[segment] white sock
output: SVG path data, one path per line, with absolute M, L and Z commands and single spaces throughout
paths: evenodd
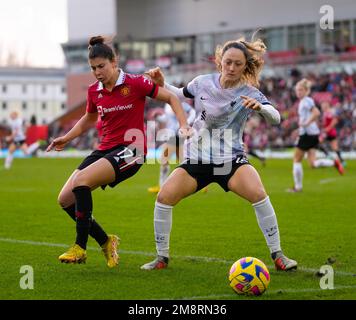
M 281 250 L 279 232 L 277 220 L 274 210 L 270 201 L 268 195 L 266 198 L 256 203 L 252 204 L 255 210 L 256 215 L 259 226 L 265 238 L 271 253 Z
M 159 183 L 160 187 L 162 186 L 167 179 L 169 175 L 170 169 L 169 163 L 165 165 L 161 164 L 160 169 L 160 174 Z
M 313 165 L 315 168 L 324 167 L 330 167 L 334 166 L 334 160 L 328 159 L 318 159 L 314 161 Z
M 40 145 L 38 142 L 34 142 L 36 143 L 32 143 L 27 149 L 27 153 L 29 154 L 32 154 Z
M 154 229 L 156 246 L 157 254 L 165 257 L 169 257 L 169 246 L 170 234 L 172 226 L 172 206 L 163 204 L 157 201 L 155 202 L 154 217 Z
M 303 186 L 303 168 L 301 163 L 297 162 L 293 163 L 293 170 L 294 186 L 296 189 L 301 190 Z
M 13 154 L 8 153 L 8 154 L 5 160 L 5 168 L 8 169 L 10 168 L 13 160 Z

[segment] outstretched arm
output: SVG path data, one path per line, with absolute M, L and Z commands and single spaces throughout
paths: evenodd
M 185 112 L 179 100 L 175 94 L 165 89 L 166 88 L 159 87 L 156 99 L 163 101 L 169 104 L 174 112 L 179 123 L 180 127 L 181 134 L 187 137 L 191 136 L 192 134 L 192 130 L 188 124 Z
M 242 97 L 244 99 L 243 104 L 246 108 L 249 108 L 263 115 L 263 116 L 269 123 L 274 124 L 279 124 L 281 119 L 278 110 L 271 105 L 268 105 L 262 104 L 258 101 L 256 99 L 241 95 L 241 99 Z
M 263 115 L 263 116 L 269 123 L 274 124 L 279 124 L 281 120 L 280 115 L 277 109 L 271 105 L 261 105 L 261 110 L 259 111 L 258 112 Z
M 151 78 L 154 83 L 161 87 L 163 87 L 169 91 L 174 93 L 179 99 L 180 101 L 184 101 L 186 98 L 183 93 L 183 88 L 178 88 L 165 82 L 164 75 L 160 68 L 156 67 L 145 72 L 145 75 L 147 75 Z
M 74 126 L 68 133 L 63 136 L 54 139 L 48 147 L 47 146 L 46 152 L 50 152 L 53 148 L 57 151 L 62 151 L 67 143 L 79 136 L 84 132 L 90 128 L 96 123 L 97 119 L 97 113 L 89 113 L 87 112 Z
M 194 108 L 192 107 L 190 107 L 189 111 L 187 115 L 188 115 L 187 121 L 189 125 L 192 125 L 196 117 L 196 112 Z

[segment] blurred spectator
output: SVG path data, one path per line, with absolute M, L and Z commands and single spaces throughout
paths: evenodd
M 298 136 L 297 132 L 298 124 L 297 108 L 298 102 L 294 92 L 294 87 L 297 81 L 304 76 L 298 69 L 295 68 L 290 71 L 290 75 L 284 78 L 274 77 L 264 78 L 261 82 L 260 90 L 264 93 L 280 112 L 282 121 L 280 125 L 276 126 L 267 126 L 263 118 L 257 115 L 252 116 L 246 125 L 246 131 L 249 136 L 251 148 L 262 150 L 269 148 L 280 148 L 293 147 Z M 312 73 L 305 75 L 312 83 L 312 89 L 311 96 L 315 98 L 317 106 L 320 107 L 320 103 L 325 99 L 329 99 L 334 112 L 338 118 L 338 123 L 336 127 L 340 141 L 340 145 L 341 151 L 356 150 L 356 73 L 351 75 L 346 73 L 334 73 L 317 75 Z M 88 132 L 88 133 L 73 141 L 69 146 L 81 149 L 90 149 L 97 136 L 95 127 Z M 152 100 L 147 100 L 145 109 L 146 120 L 152 120 L 152 112 L 158 108 L 163 108 L 163 104 L 158 103 Z M 73 123 L 68 124 L 63 128 L 58 128 L 52 125 L 52 131 L 51 136 L 59 136 L 70 130 L 76 121 L 74 118 Z M 174 84 L 181 88 L 184 84 Z M 160 129 L 159 123 L 154 130 Z M 150 140 L 155 138 L 147 136 Z M 200 110 L 196 110 L 198 114 Z

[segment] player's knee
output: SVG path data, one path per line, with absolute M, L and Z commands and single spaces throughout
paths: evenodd
M 59 194 L 57 200 L 58 205 L 63 208 L 64 206 L 63 207 L 64 201 L 62 200 L 64 200 L 61 195 L 62 194 Z
M 169 205 L 174 206 L 179 200 L 173 195 L 168 192 L 167 192 L 162 189 L 158 194 L 157 197 L 157 202 L 167 205 Z
M 65 208 L 69 206 L 70 204 L 68 200 L 68 198 L 65 194 L 61 192 L 58 196 L 57 201 L 59 205 L 61 208 Z
M 80 186 L 87 186 L 88 184 L 88 182 L 87 175 L 82 172 L 84 171 L 80 171 L 74 176 L 72 184 L 73 188 Z
M 256 190 L 255 191 L 251 196 L 250 201 L 251 203 L 255 203 L 259 202 L 263 200 L 267 197 L 266 190 L 265 192 L 264 188 L 260 188 Z

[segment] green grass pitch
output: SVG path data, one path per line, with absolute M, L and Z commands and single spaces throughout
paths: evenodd
M 150 272 L 139 270 L 141 265 L 151 260 L 155 251 L 153 236 L 153 211 L 155 196 L 147 192 L 147 188 L 157 182 L 159 165 L 145 165 L 137 175 L 113 189 L 97 190 L 93 193 L 94 215 L 108 233 L 118 234 L 121 239 L 119 268 L 108 269 L 96 243 L 90 238 L 87 263 L 80 265 L 67 265 L 59 263 L 57 257 L 75 240 L 75 224 L 57 204 L 57 196 L 65 180 L 82 159 L 36 159 L 15 159 L 12 170 L 0 169 L 0 299 L 114 299 L 127 300 L 154 299 L 320 299 L 356 299 L 356 161 L 348 160 L 345 176 L 339 176 L 334 168 L 311 170 L 304 162 L 304 191 L 299 194 L 288 194 L 284 190 L 292 185 L 292 160 L 269 160 L 265 168 L 255 163 L 276 211 L 280 229 L 282 247 L 287 255 L 299 262 L 299 269 L 295 272 L 286 273 L 274 271 L 264 239 L 258 227 L 253 209 L 249 203 L 231 193 L 226 193 L 216 184 L 210 185 L 208 193 L 198 193 L 182 201 L 174 209 L 171 239 L 171 261 L 168 269 Z M 228 285 L 228 270 L 234 261 L 245 256 L 254 256 L 266 262 L 271 274 L 271 283 L 265 294 L 259 298 L 237 296 Z M 320 290 L 320 279 L 315 274 L 329 259 L 333 259 L 334 279 L 334 290 Z M 20 288 L 20 268 L 24 265 L 32 266 L 34 273 L 34 288 L 25 290 Z

